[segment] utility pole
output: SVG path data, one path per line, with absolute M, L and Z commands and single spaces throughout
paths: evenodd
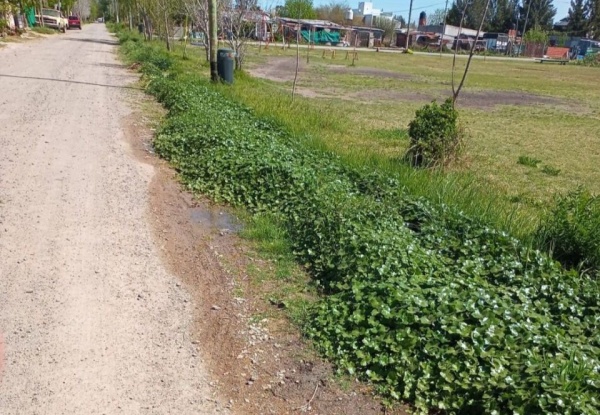
M 411 15 L 412 13 L 413 4 L 413 0 L 410 0 L 409 12 L 407 26 L 407 35 L 406 42 L 405 51 L 408 51 L 410 34 Z
M 217 0 L 208 0 L 209 12 L 209 42 L 210 64 L 211 82 L 218 82 L 219 78 L 217 70 Z
M 440 58 L 442 55 L 443 41 L 444 39 L 447 21 L 447 20 L 448 0 L 446 0 L 445 6 L 444 17 L 443 28 L 442 33 L 440 39 Z

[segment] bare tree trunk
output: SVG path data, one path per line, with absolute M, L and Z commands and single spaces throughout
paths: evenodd
M 183 54 L 183 58 L 186 58 L 187 56 L 187 48 L 188 28 L 188 16 L 187 14 L 185 15 L 184 24 L 183 37 L 184 43 Z
M 43 28 L 45 26 L 43 18 L 43 5 L 42 0 L 39 1 L 40 8 L 39 12 L 40 18 L 40 23 Z
M 209 4 L 209 40 L 210 62 L 210 66 L 211 80 L 214 82 L 218 82 L 219 78 L 217 70 L 217 7 L 216 0 L 208 0 Z
M 169 32 L 168 16 L 168 12 L 166 11 L 165 10 L 164 15 L 165 32 L 166 46 L 168 51 L 171 52 L 172 48 L 170 43 Z
M 411 19 L 413 4 L 413 0 L 411 0 L 410 3 L 408 19 L 407 26 L 407 36 L 405 50 L 408 51 L 409 47 L 410 33 L 410 29 Z
M 299 50 L 299 38 L 301 26 L 298 23 L 296 41 L 297 42 L 296 59 L 295 75 L 294 77 L 292 93 L 292 103 L 294 100 L 298 74 L 299 70 L 300 53 Z
M 462 34 L 462 30 L 467 7 L 469 3 L 466 0 L 464 7 L 462 11 L 458 34 L 455 40 L 454 50 L 453 57 L 451 74 L 451 78 L 452 92 L 454 97 L 456 92 L 455 87 L 455 77 L 456 57 L 460 42 L 460 37 Z M 454 98 L 453 101 L 454 103 Z
M 452 102 L 454 107 L 454 105 L 462 88 L 469 70 L 470 65 L 477 43 L 480 34 L 490 5 L 490 0 L 487 0 L 485 9 L 474 41 L 472 45 L 470 50 L 469 55 L 467 62 L 460 84 L 456 90 L 453 94 L 453 98 Z

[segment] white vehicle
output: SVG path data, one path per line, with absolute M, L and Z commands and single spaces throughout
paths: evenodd
M 42 9 L 42 14 L 43 22 L 44 26 L 52 28 L 63 32 L 66 32 L 68 21 L 62 14 L 60 11 L 52 9 Z M 36 14 L 36 23 L 41 24 L 40 16 Z

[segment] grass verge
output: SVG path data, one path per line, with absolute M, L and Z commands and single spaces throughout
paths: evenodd
M 600 379 L 600 330 L 598 318 L 598 281 L 564 270 L 548 257 L 493 227 L 479 216 L 474 218 L 453 206 L 414 196 L 401 181 L 384 170 L 370 169 L 364 164 L 355 165 L 313 144 L 309 138 L 301 140 L 279 123 L 268 120 L 232 100 L 161 49 L 128 38 L 122 49 L 141 64 L 150 90 L 170 112 L 158 134 L 154 148 L 178 170 L 182 180 L 192 190 L 246 209 L 256 215 L 267 215 L 283 225 L 295 260 L 305 265 L 320 293 L 319 301 L 309 307 L 306 331 L 323 353 L 347 371 L 374 383 L 386 396 L 411 401 L 422 414 L 434 409 L 460 413 L 599 413 L 598 390 Z M 285 245 L 274 244 L 274 252 L 288 251 Z M 265 227 L 258 234 L 270 235 Z

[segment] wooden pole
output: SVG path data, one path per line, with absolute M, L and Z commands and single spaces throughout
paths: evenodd
M 410 31 L 411 17 L 413 5 L 413 0 L 410 0 L 409 12 L 407 26 L 407 36 L 406 41 L 405 50 L 408 51 L 409 45 Z
M 219 78 L 217 70 L 217 5 L 216 0 L 208 0 L 209 12 L 209 42 L 210 64 L 211 82 L 218 82 Z

